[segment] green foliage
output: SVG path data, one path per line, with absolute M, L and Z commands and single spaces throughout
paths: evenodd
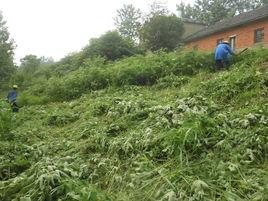
M 148 17 L 150 18 L 154 16 L 165 16 L 169 14 L 168 6 L 167 2 L 163 1 L 159 0 L 161 1 L 154 0 L 156 1 L 153 1 L 150 5 Z
M 159 88 L 163 88 L 172 87 L 178 88 L 189 82 L 189 78 L 187 77 L 180 76 L 176 76 L 172 74 L 172 75 L 161 78 L 157 81 L 157 85 L 155 85 Z
M 26 89 L 28 86 L 32 86 L 34 82 L 35 83 L 42 82 L 45 80 L 48 80 L 54 73 L 51 67 L 53 63 L 53 59 L 51 58 L 40 57 L 40 58 L 34 55 L 26 55 L 25 57 L 21 59 L 21 64 L 19 68 L 16 72 L 16 73 L 12 75 L 11 79 L 13 83 L 15 83 L 20 86 L 20 88 Z
M 18 70 L 12 77 L 12 78 L 13 83 L 15 83 L 19 86 L 21 87 L 22 86 L 29 86 L 32 82 L 32 74 L 28 74 L 22 71 Z
M 30 163 L 30 162 L 23 157 L 18 156 L 11 162 L 7 162 L 0 165 L 0 179 L 3 180 L 7 180 L 11 178 L 15 177 L 29 168 L 31 164 Z
M 11 132 L 13 128 L 13 119 L 11 109 L 9 104 L 2 101 L 0 103 L 0 140 L 9 140 L 13 139 L 13 133 Z
M 86 58 L 84 57 L 82 52 L 77 52 L 79 53 L 72 53 L 68 55 L 62 59 L 58 62 L 51 66 L 51 71 L 55 74 L 59 76 L 61 76 L 78 69 L 83 63 L 83 62 Z
M 268 61 L 268 52 L 266 48 L 262 50 L 253 50 L 246 54 L 242 56 L 235 58 L 236 63 L 233 67 L 234 69 L 232 75 L 224 74 L 221 76 L 213 79 L 209 79 L 206 83 L 201 83 L 200 88 L 203 93 L 208 96 L 212 96 L 220 101 L 227 102 L 238 96 L 242 93 L 253 91 L 257 88 L 266 88 L 267 73 L 263 72 L 252 68 L 252 66 L 257 66 L 264 62 Z M 243 67 L 241 70 L 241 66 Z
M 40 77 L 45 79 L 47 80 L 51 77 L 52 77 L 53 74 L 51 66 L 53 65 L 42 65 L 34 72 L 34 76 L 40 78 Z
M 177 5 L 177 9 L 182 17 L 184 18 L 193 19 L 199 21 L 204 22 L 208 24 L 213 24 L 219 21 L 229 17 L 233 17 L 234 15 L 249 11 L 258 7 L 264 4 L 263 1 L 259 0 L 245 0 L 241 1 L 233 0 L 229 1 L 219 0 L 214 1 L 206 0 L 196 0 L 193 6 L 189 4 L 181 3 Z
M 4 186 L 1 188 L 7 190 L 5 193 L 0 195 L 0 198 L 7 201 L 12 200 L 56 200 L 54 199 L 63 200 L 68 200 L 73 201 L 78 200 L 85 201 L 90 200 L 94 201 L 109 200 L 104 194 L 93 187 L 87 185 L 83 182 L 75 180 L 74 179 L 79 177 L 79 169 L 74 163 L 70 163 L 66 162 L 72 160 L 67 158 L 63 159 L 59 159 L 55 158 L 54 161 L 46 157 L 45 159 L 37 163 L 32 167 L 26 173 L 21 175 L 20 180 L 14 181 L 14 185 L 10 188 L 5 189 L 8 186 Z M 24 179 L 28 177 L 28 180 Z M 6 182 L 7 185 L 10 182 Z
M 70 113 L 54 112 L 54 113 L 49 116 L 48 116 L 46 124 L 50 126 L 63 126 L 71 123 L 79 119 L 79 114 Z
M 20 92 L 18 98 L 17 102 L 20 107 L 28 106 L 33 105 L 45 104 L 48 100 L 47 98 L 40 96 L 33 95 L 25 92 L 21 93 Z
M 108 86 L 108 81 L 106 77 L 107 76 L 108 76 L 107 72 L 103 69 L 95 67 L 94 69 L 93 67 L 88 69 L 87 68 L 77 71 L 73 72 L 62 78 L 58 78 L 56 77 L 52 78 L 47 86 L 45 86 L 47 95 L 53 99 L 54 100 L 68 100 L 76 98 L 80 96 L 84 93 L 91 90 L 97 90 L 102 89 Z
M 39 58 L 35 55 L 27 55 L 21 59 L 20 60 L 21 62 L 20 69 L 26 73 L 31 74 L 35 72 L 40 65 L 41 63 L 41 59 Z
M 131 200 L 151 201 L 176 200 L 217 200 L 267 200 L 268 142 L 267 66 L 268 56 L 268 49 L 256 49 L 236 58 L 236 63 L 227 71 L 211 72 L 207 66 L 212 64 L 212 55 L 194 52 L 176 53 L 159 52 L 151 55 L 127 58 L 117 62 L 107 63 L 97 60 L 99 67 L 90 61 L 76 71 L 52 79 L 62 84 L 61 89 L 71 93 L 71 85 L 76 90 L 85 85 L 77 84 L 72 80 L 83 80 L 86 86 L 93 77 L 88 77 L 93 69 L 101 72 L 111 87 L 104 90 L 84 91 L 80 98 L 62 102 L 49 102 L 45 105 L 36 105 L 26 106 L 13 116 L 12 127 L 7 127 L 7 131 L 14 134 L 13 141 L 0 139 L 0 200 L 68 200 L 116 200 L 120 201 Z M 137 83 L 141 76 L 156 86 L 141 86 Z M 53 98 L 58 99 L 65 96 L 69 98 L 68 93 L 58 96 L 54 94 Z M 41 95 L 46 96 L 47 91 L 39 91 Z M 125 82 L 119 82 L 119 75 Z M 49 85 L 51 91 L 54 85 Z M 129 77 L 128 72 L 133 73 Z
M 184 31 L 182 22 L 179 18 L 174 15 L 154 15 L 154 16 L 144 23 L 140 33 L 140 39 L 143 46 L 147 49 L 154 51 L 162 49 L 166 49 L 166 50 L 170 51 L 176 48 L 179 44 Z
M 132 40 L 133 41 L 137 41 L 138 37 L 139 30 L 141 27 L 141 19 L 142 15 L 140 9 L 136 9 L 132 4 L 127 4 L 129 5 L 124 4 L 122 8 L 118 10 L 117 11 L 117 15 L 115 19 L 115 25 L 119 33 L 123 36 Z
M 13 53 L 14 47 L 14 42 L 11 40 L 9 35 L 10 35 L 6 26 L 6 23 L 3 18 L 2 12 L 0 10 L 0 80 L 1 86 L 3 83 L 1 82 L 7 81 L 10 76 L 16 71 L 15 66 L 13 62 L 13 57 L 14 51 Z
M 89 91 L 107 88 L 108 86 L 119 87 L 126 85 L 152 85 L 156 83 L 158 79 L 172 74 L 177 75 L 194 75 L 202 69 L 210 69 L 213 64 L 212 55 L 210 54 L 194 52 L 186 52 L 172 53 L 168 54 L 160 51 L 160 52 L 144 57 L 145 56 L 137 56 L 124 59 L 111 64 L 109 63 L 105 65 L 101 60 L 90 60 L 89 62 L 85 62 L 83 68 L 82 68 L 63 77 L 53 77 L 45 87 L 45 90 L 48 96 L 53 100 L 68 100 L 76 98 Z
M 88 46 L 84 48 L 83 53 L 85 58 L 90 58 L 99 56 L 104 57 L 109 60 L 114 60 L 122 58 L 122 57 L 134 55 L 134 54 L 138 52 L 134 45 L 130 40 L 126 39 L 119 35 L 119 33 L 115 31 L 110 31 L 98 38 L 92 39 L 91 39 L 89 44 Z

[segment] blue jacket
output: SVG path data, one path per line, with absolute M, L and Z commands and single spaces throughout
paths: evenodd
M 15 102 L 17 98 L 17 91 L 13 89 L 14 90 L 9 91 L 7 98 L 10 103 L 13 102 Z
M 228 44 L 222 43 L 218 45 L 215 50 L 215 60 L 222 60 L 226 61 L 229 60 L 230 55 L 233 55 L 234 53 L 230 46 Z

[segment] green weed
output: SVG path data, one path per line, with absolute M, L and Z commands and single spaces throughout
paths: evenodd
M 44 105 L 33 105 L 39 101 L 30 96 L 19 113 L 14 116 L 10 111 L 8 103 L 1 103 L 1 132 L 3 137 L 0 142 L 0 200 L 71 200 L 115 200 L 122 201 L 129 200 L 152 201 L 179 200 L 205 201 L 240 200 L 256 200 L 263 201 L 268 199 L 267 172 L 268 137 L 267 70 L 266 65 L 268 52 L 265 48 L 247 52 L 245 57 L 237 57 L 234 65 L 227 71 L 211 72 L 212 60 L 211 55 L 196 52 L 174 53 L 158 53 L 145 56 L 137 56 L 106 64 L 100 60 L 89 61 L 75 71 L 52 78 L 46 89 L 41 91 L 43 85 L 35 86 L 33 90 L 42 97 L 49 95 L 49 101 Z M 13 133 L 12 140 L 6 137 Z M 28 89 L 26 95 L 32 91 Z

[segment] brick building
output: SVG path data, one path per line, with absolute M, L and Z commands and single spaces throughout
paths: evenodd
M 185 43 L 188 48 L 193 48 L 197 49 L 201 51 L 213 51 L 218 43 L 224 40 L 228 40 L 234 50 L 243 48 L 248 47 L 252 47 L 258 45 L 262 45 L 268 48 L 268 5 L 262 7 L 255 10 L 249 12 L 243 13 L 232 18 L 223 20 L 211 26 L 205 28 L 185 38 Z

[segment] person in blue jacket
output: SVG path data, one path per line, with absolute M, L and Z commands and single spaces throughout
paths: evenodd
M 17 104 L 17 91 L 18 87 L 17 85 L 13 85 L 13 89 L 12 90 L 8 92 L 7 99 L 7 100 L 10 104 L 12 108 L 13 112 L 18 112 L 19 110 L 19 108 Z
M 219 44 L 218 45 L 215 50 L 215 62 L 216 60 L 215 66 L 216 70 L 218 69 L 225 68 L 223 67 L 228 68 L 230 65 L 230 61 L 231 55 L 235 55 L 235 54 L 230 46 L 229 42 L 228 41 L 224 41 Z

